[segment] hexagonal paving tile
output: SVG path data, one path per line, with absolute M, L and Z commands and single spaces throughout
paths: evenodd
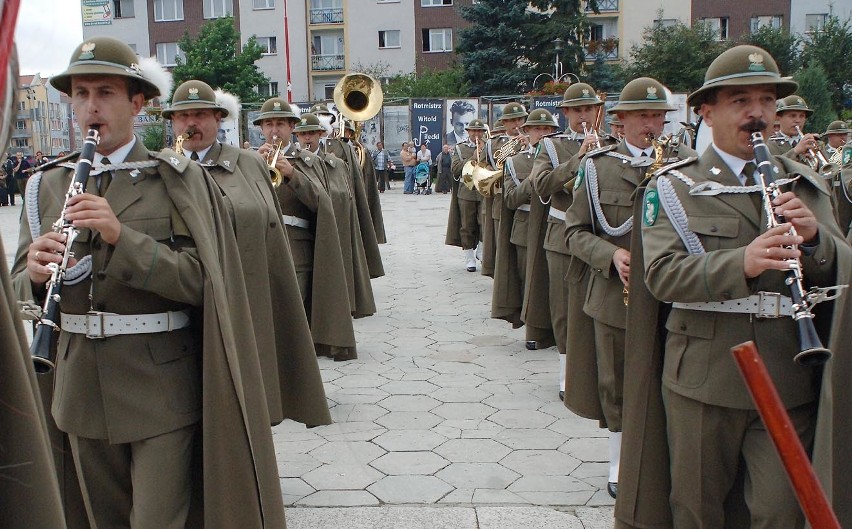
M 381 386 L 380 389 L 390 394 L 403 395 L 430 395 L 439 387 L 426 381 L 412 380 L 402 380 L 396 381 L 388 382 Z
M 554 417 L 537 411 L 527 410 L 500 410 L 488 418 L 493 422 L 497 423 L 508 428 L 544 428 L 557 420 Z
M 580 465 L 580 461 L 570 456 L 554 450 L 516 450 L 499 461 L 501 465 L 527 475 L 556 475 L 567 476 Z
M 478 374 L 484 372 L 484 368 L 478 364 L 466 362 L 446 361 L 439 361 L 429 368 L 441 374 Z M 432 355 L 433 358 L 438 359 L 435 355 Z
M 609 456 L 608 443 L 606 438 L 575 438 L 567 440 L 559 449 L 559 451 L 570 455 L 584 462 L 609 462 Z
M 388 410 L 378 405 L 372 404 L 340 404 L 329 409 L 333 422 L 337 423 L 344 422 L 365 422 L 372 421 L 388 413 Z
M 382 502 L 396 504 L 429 503 L 434 503 L 453 489 L 449 484 L 433 476 L 405 475 L 407 476 L 388 476 L 369 486 L 367 490 L 379 498 Z
M 353 388 L 339 389 L 335 391 L 329 391 L 326 386 L 326 390 L 328 398 L 339 404 L 374 404 L 388 396 L 388 393 L 376 388 Z
M 437 386 L 446 388 L 453 387 L 473 388 L 485 382 L 485 379 L 475 374 L 441 374 L 429 379 L 429 381 Z
M 493 439 L 513 449 L 559 449 L 565 442 L 565 437 L 562 435 L 547 429 L 530 429 L 506 428 L 493 436 Z
M 434 451 L 452 462 L 465 462 L 469 463 L 478 462 L 497 462 L 504 458 L 511 451 L 507 447 L 489 439 L 451 439 L 446 442 L 434 450 Z
M 434 414 L 427 412 L 391 412 L 376 420 L 377 423 L 391 430 L 416 429 L 429 429 L 440 423 L 442 419 Z
M 280 482 L 285 505 L 291 505 L 297 501 L 316 491 L 300 478 L 282 478 Z
M 320 467 L 302 475 L 303 480 L 316 490 L 352 490 L 363 489 L 381 478 L 383 474 L 367 465 L 333 464 Z
M 376 506 L 380 503 L 378 499 L 367 491 L 361 490 L 320 490 L 296 502 L 297 506 L 318 507 L 349 507 Z
M 316 428 L 319 434 L 325 439 L 329 441 L 368 441 L 386 432 L 385 428 L 373 422 L 351 422 L 347 423 L 334 423 L 330 425 L 321 426 Z
M 496 463 L 453 463 L 437 473 L 437 477 L 457 488 L 470 489 L 484 488 L 499 489 L 505 489 L 521 475 Z
M 428 411 L 442 404 L 440 402 L 431 397 L 423 395 L 392 395 L 380 401 L 379 405 L 389 411 Z
M 364 464 L 369 463 L 374 460 L 385 454 L 385 450 L 370 442 L 358 441 L 360 442 L 329 442 L 311 451 L 309 454 L 319 461 L 328 464 L 338 463 L 341 464 Z
M 480 403 L 446 403 L 439 406 L 432 410 L 432 413 L 446 419 L 485 419 L 496 411 L 494 408 Z
M 286 454 L 283 458 L 279 457 L 277 461 L 278 471 L 280 478 L 297 478 L 321 466 L 323 464 L 308 454 Z
M 387 379 L 378 375 L 370 374 L 361 375 L 359 374 L 353 374 L 349 375 L 345 375 L 335 380 L 334 383 L 342 389 L 351 388 L 372 388 L 379 387 L 387 382 Z
M 451 388 L 441 388 L 429 394 L 434 398 L 442 402 L 448 403 L 453 402 L 479 402 L 489 397 L 491 393 L 480 388 L 472 388 L 455 387 Z
M 429 430 L 391 430 L 373 439 L 374 443 L 389 451 L 396 452 L 416 451 L 431 450 L 443 443 L 448 439 L 444 436 Z
M 420 452 L 396 452 L 388 453 L 371 462 L 370 465 L 375 468 L 388 475 L 404 475 L 408 474 L 417 475 L 431 475 L 450 464 L 450 462 L 436 454 L 428 451 Z
M 538 398 L 528 395 L 493 395 L 482 402 L 499 410 L 537 410 L 546 403 Z

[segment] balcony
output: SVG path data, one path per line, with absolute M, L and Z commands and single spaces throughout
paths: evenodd
M 310 9 L 310 24 L 343 24 L 343 9 L 342 8 L 314 9 Z
M 618 0 L 597 0 L 598 9 L 600 13 L 604 13 L 619 12 L 619 4 Z M 586 2 L 585 11 L 587 13 L 594 13 L 588 1 Z
M 343 70 L 345 67 L 345 56 L 341 54 L 339 55 L 311 55 L 311 69 L 314 71 L 326 71 Z
M 12 132 L 12 138 L 28 138 L 32 136 L 32 130 L 29 128 L 20 129 L 16 128 Z
M 586 50 L 585 57 L 586 61 L 595 61 L 599 56 L 605 61 L 617 60 L 619 58 L 618 53 L 618 44 L 617 39 L 609 38 L 602 40 L 591 40 L 586 46 Z

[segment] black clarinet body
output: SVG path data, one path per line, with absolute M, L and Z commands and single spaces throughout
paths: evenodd
M 823 364 L 832 356 L 831 351 L 824 347 L 818 335 L 813 321 L 814 315 L 811 309 L 811 304 L 808 299 L 808 292 L 804 289 L 803 280 L 802 265 L 800 259 L 788 259 L 789 268 L 785 273 L 785 282 L 790 288 L 793 312 L 792 317 L 796 321 L 800 346 L 799 353 L 793 358 L 797 363 L 806 366 L 815 366 Z M 763 190 L 763 205 L 767 215 L 769 229 L 787 222 L 782 215 L 775 215 L 772 201 L 781 194 L 779 187 L 773 175 L 773 167 L 770 152 L 764 141 L 762 133 L 758 131 L 754 131 L 751 136 L 755 156 Z M 791 227 L 789 234 L 796 235 L 796 229 Z
M 93 128 L 88 130 L 76 167 L 74 176 L 65 197 L 65 203 L 59 218 L 53 225 L 53 231 L 65 234 L 65 249 L 61 263 L 50 263 L 51 275 L 47 285 L 47 292 L 42 311 L 37 323 L 30 349 L 36 373 L 49 373 L 55 366 L 50 357 L 50 344 L 52 333 L 59 330 L 59 304 L 66 271 L 73 254 L 72 249 L 73 243 L 80 231 L 67 221 L 65 213 L 70 198 L 85 192 L 86 186 L 93 162 L 96 147 L 99 141 L 99 129 Z

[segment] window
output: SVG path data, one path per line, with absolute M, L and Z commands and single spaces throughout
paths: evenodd
M 135 54 L 137 49 L 135 43 L 128 43 L 128 46 L 132 49 Z M 138 53 L 137 54 L 138 56 Z
M 115 18 L 132 18 L 135 16 L 134 11 L 134 7 L 133 0 L 113 0 L 114 8 L 113 10 Z
M 763 27 L 770 27 L 774 29 L 780 29 L 783 24 L 783 15 L 775 15 L 773 16 L 760 16 L 752 17 L 750 23 L 750 30 L 753 34 Z
M 378 34 L 379 44 L 379 48 L 400 48 L 400 30 L 387 30 L 385 31 L 379 31 Z
M 205 19 L 218 18 L 233 15 L 233 0 L 204 0 L 203 7 L 203 16 Z
M 423 52 L 448 52 L 453 50 L 452 39 L 452 29 L 447 28 L 443 29 L 422 29 L 423 45 Z
M 257 44 L 262 48 L 263 55 L 272 55 L 277 54 L 277 37 L 257 37 L 256 40 Z
M 654 19 L 654 26 L 659 27 L 666 28 L 674 26 L 678 24 L 678 19 Z
M 183 0 L 154 0 L 154 18 L 156 22 L 183 20 L 184 16 L 183 9 Z
M 588 41 L 600 41 L 605 39 L 604 31 L 604 26 L 599 24 L 591 24 L 589 30 L 589 37 Z
M 324 99 L 328 100 L 332 100 L 334 97 L 334 90 L 336 86 L 336 82 L 335 84 L 325 84 L 323 88 L 324 88 Z
M 16 124 L 15 128 L 18 130 L 26 130 L 26 121 L 24 120 L 16 120 Z
M 28 148 L 29 146 L 29 139 L 27 138 L 15 138 L 12 140 L 12 144 L 14 148 Z
M 805 18 L 805 22 L 806 32 L 810 33 L 822 31 L 824 27 L 828 20 L 828 14 L 806 14 Z
M 268 9 L 275 9 L 275 0 L 253 0 L 253 7 L 255 10 Z
M 270 83 L 258 85 L 257 90 L 259 95 L 265 98 L 274 97 L 278 95 L 278 82 L 270 82 Z
M 421 7 L 430 7 L 449 6 L 453 5 L 453 0 L 421 0 Z
M 707 18 L 702 20 L 706 24 L 715 32 L 717 40 L 727 40 L 728 36 L 728 17 L 721 17 L 719 18 Z
M 176 57 L 180 57 L 182 61 L 186 59 L 179 47 L 178 43 L 171 42 L 173 43 L 160 43 L 156 44 L 157 61 L 164 66 L 176 66 Z

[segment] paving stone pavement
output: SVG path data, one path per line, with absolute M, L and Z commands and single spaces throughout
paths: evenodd
M 355 322 L 359 359 L 341 364 L 322 357 L 319 361 L 334 424 L 310 429 L 289 421 L 274 428 L 274 440 L 289 529 L 338 527 L 361 528 L 573 528 L 612 528 L 612 500 L 606 493 L 607 434 L 594 422 L 574 416 L 558 400 L 558 362 L 556 350 L 526 351 L 523 329 L 512 330 L 506 322 L 489 319 L 492 279 L 464 271 L 461 249 L 443 245 L 450 195 L 403 195 L 400 182 L 381 196 L 389 243 L 381 246 L 386 276 L 372 281 L 378 314 Z M 0 226 L 9 264 L 14 254 L 21 206 L 0 208 Z

